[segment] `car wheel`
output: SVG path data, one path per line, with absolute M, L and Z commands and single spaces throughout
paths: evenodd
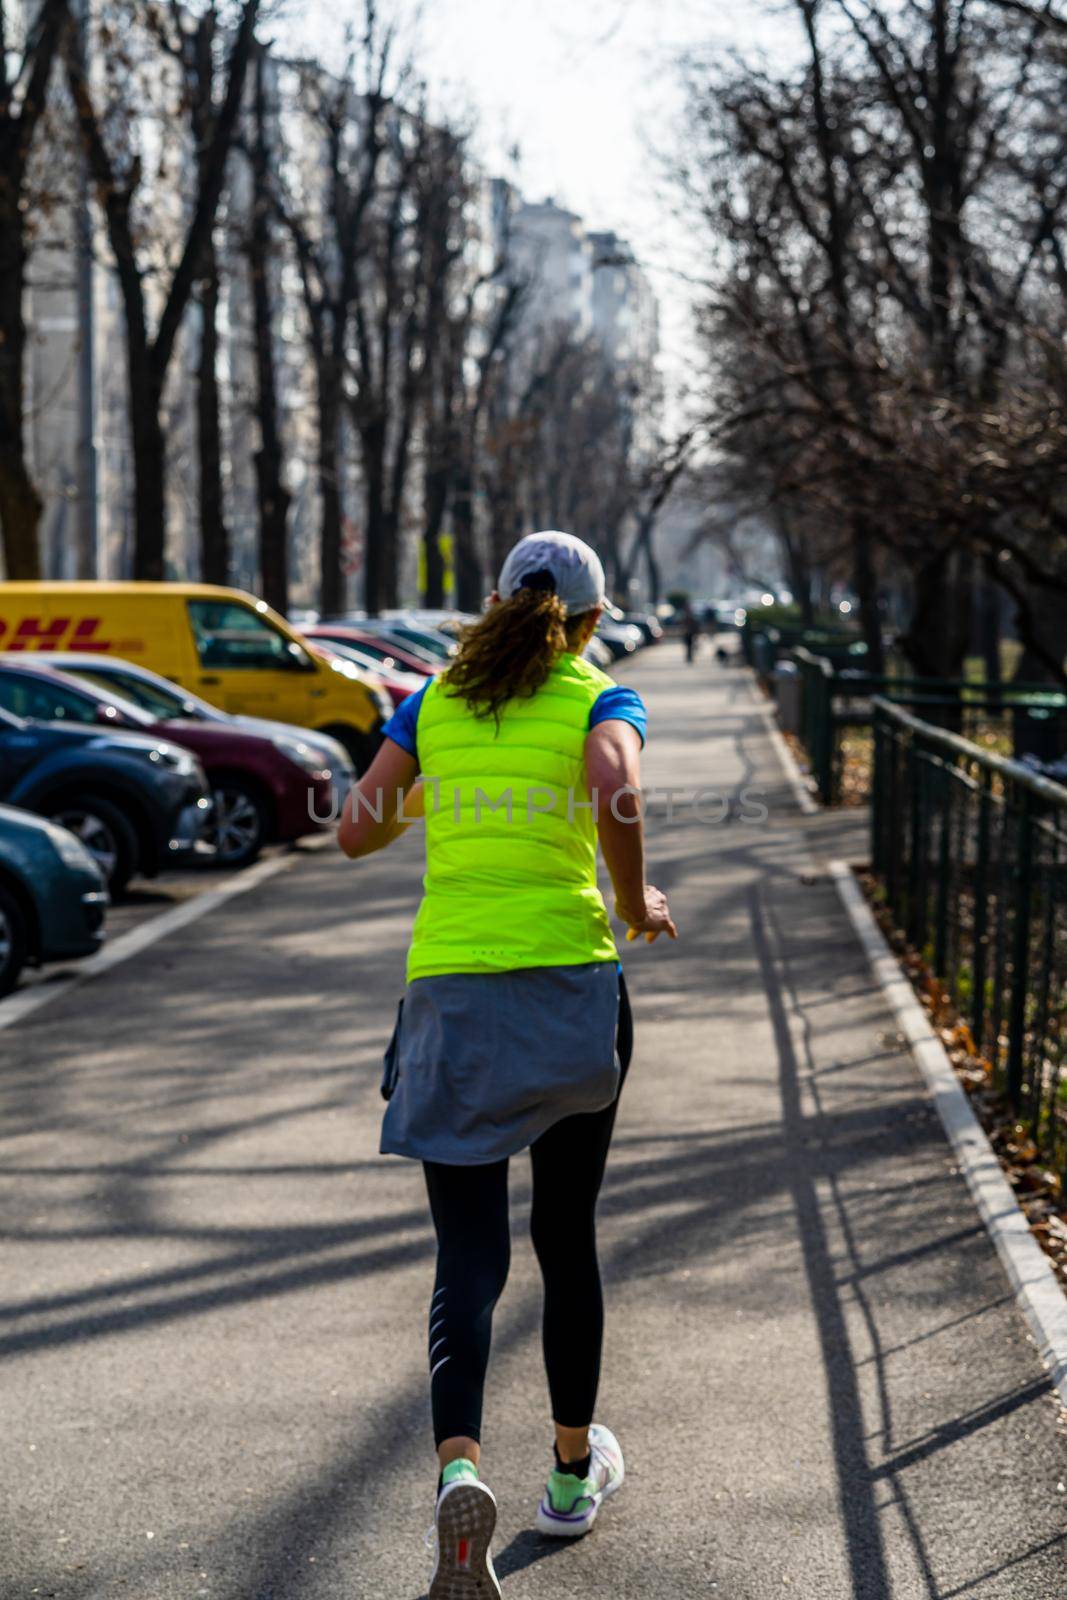
M 110 801 L 95 796 L 85 797 L 64 804 L 51 814 L 51 820 L 65 827 L 79 838 L 94 858 L 104 877 L 110 894 L 117 897 L 124 891 L 137 866 L 138 854 L 136 833 L 125 815 Z
M 6 888 L 0 886 L 0 996 L 8 994 L 17 984 L 27 956 L 28 942 L 26 922 L 24 914 L 16 899 Z
M 238 779 L 223 779 L 212 786 L 213 815 L 204 835 L 204 842 L 213 848 L 213 863 L 219 867 L 234 868 L 248 865 L 258 857 L 267 834 L 267 819 L 262 799 Z

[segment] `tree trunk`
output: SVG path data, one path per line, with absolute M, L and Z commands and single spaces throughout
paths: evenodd
M 442 608 L 445 603 L 445 563 L 440 541 L 446 508 L 450 473 L 445 465 L 436 464 L 427 468 L 424 477 L 424 531 L 423 538 L 425 578 L 422 602 L 427 608 Z
M 201 328 L 196 387 L 197 437 L 199 476 L 200 580 L 225 586 L 229 578 L 229 537 L 224 511 L 219 387 L 217 374 L 218 348 L 219 267 L 213 225 L 206 230 L 198 268 L 198 281 Z M 211 180 L 207 165 L 214 125 L 214 55 L 217 17 L 214 8 L 209 8 L 198 21 L 191 43 L 189 77 L 193 99 L 191 111 L 198 158 L 198 192 L 202 194 Z
M 912 619 L 907 631 L 899 637 L 900 646 L 917 676 L 944 679 L 959 679 L 966 651 L 967 632 L 959 627 L 959 608 L 954 553 L 948 550 L 940 550 L 913 575 L 914 589 Z
M 26 332 L 22 309 L 25 281 L 24 220 L 18 210 L 18 184 L 0 180 L 0 528 L 2 532 L 5 575 L 10 579 L 36 579 L 41 576 L 39 534 L 42 503 L 28 471 L 25 457 L 24 368 Z
M 1067 610 L 1061 593 L 1029 583 L 1014 594 L 1017 603 L 1016 624 L 1023 648 L 1013 676 L 1016 682 L 1053 684 L 1062 689 L 1067 683 L 1063 665 L 1067 652 Z
M 465 464 L 456 472 L 451 505 L 451 518 L 453 533 L 453 545 L 455 604 L 460 611 L 479 612 L 484 598 L 481 572 L 475 546 L 473 508 L 473 483 L 469 466 Z
M 273 609 L 285 616 L 289 606 L 288 531 L 289 494 L 279 479 L 276 455 L 265 444 L 255 453 L 254 462 L 256 472 L 260 522 L 259 557 L 260 586 L 262 597 Z
M 644 538 L 644 546 L 650 603 L 654 609 L 661 599 L 661 580 L 659 564 L 655 552 L 654 544 L 655 522 L 652 518 L 648 524 Z
M 385 608 L 397 608 L 399 604 L 399 577 L 398 566 L 399 544 L 399 509 L 392 505 L 387 510 L 382 520 L 382 553 L 383 563 L 382 586 L 383 600 Z
M 976 605 L 977 609 L 976 626 L 978 649 L 983 662 L 985 679 L 991 684 L 1003 681 L 1003 671 L 1001 656 L 1002 617 L 1000 595 L 995 586 L 986 579 L 978 584 Z
M 140 581 L 161 581 L 165 579 L 165 438 L 160 418 L 161 396 L 147 352 L 128 345 L 129 382 L 128 386 L 129 416 L 134 484 L 134 545 L 133 578 Z
M 219 388 L 217 379 L 219 278 L 216 252 L 212 240 L 205 252 L 200 302 L 201 332 L 197 380 L 197 431 L 199 470 L 200 567 L 202 582 L 224 585 L 229 581 L 229 535 L 224 514 Z
M 803 529 L 793 524 L 787 511 L 779 506 L 777 514 L 777 529 L 784 551 L 790 586 L 794 599 L 800 610 L 804 628 L 813 628 L 815 623 L 812 589 L 812 576 Z
M 385 422 L 383 417 L 377 416 L 359 428 L 365 489 L 365 606 L 370 615 L 376 615 L 383 607 L 392 603 L 387 597 L 389 562 L 387 519 L 385 501 Z
M 883 676 L 885 672 L 885 659 L 882 638 L 882 624 L 870 537 L 864 524 L 857 517 L 852 526 L 853 584 L 858 599 L 862 634 L 867 645 L 866 671 L 875 676 Z
M 28 236 L 37 219 L 26 187 L 27 163 L 49 96 L 49 83 L 55 58 L 65 36 L 75 33 L 66 0 L 39 0 L 35 6 L 7 8 L 7 13 L 25 11 L 26 35 L 22 62 L 12 53 L 5 8 L 0 3 L 0 50 L 4 91 L 0 108 L 0 531 L 7 579 L 36 579 L 41 576 L 40 529 L 42 503 L 29 471 L 25 454 L 24 364 L 26 333 L 23 311 Z M 13 95 L 12 72 L 24 74 L 22 95 Z
M 340 441 L 340 389 L 336 371 L 331 363 L 320 367 L 318 375 L 319 442 L 318 471 L 321 502 L 320 555 L 320 608 L 325 616 L 339 615 L 345 610 L 346 588 L 341 562 L 342 524 L 343 513 L 339 469 Z
M 253 176 L 252 217 L 248 243 L 248 262 L 252 296 L 256 385 L 256 417 L 261 441 L 255 456 L 259 526 L 259 572 L 262 597 L 284 616 L 289 606 L 288 534 L 289 495 L 283 480 L 282 468 L 284 453 L 278 414 L 277 383 L 274 353 L 271 271 L 271 170 L 265 86 L 266 57 L 262 48 L 257 51 L 254 85 L 254 135 L 251 156 Z
M 0 525 L 3 535 L 4 574 L 7 579 L 37 580 L 41 577 L 39 530 L 42 511 L 42 501 L 27 471 L 23 451 L 15 436 L 4 440 L 0 447 Z

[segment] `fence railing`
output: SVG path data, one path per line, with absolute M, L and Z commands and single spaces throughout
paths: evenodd
M 836 804 L 841 798 L 849 735 L 872 727 L 872 700 L 881 694 L 936 724 L 948 724 L 952 730 L 997 747 L 997 753 L 1016 756 L 1028 753 L 1051 760 L 1067 746 L 1067 696 L 1040 685 L 1015 682 L 985 683 L 871 675 L 849 668 L 839 669 L 829 658 L 798 646 L 788 653 L 797 673 L 797 701 L 790 716 L 783 715 L 784 726 L 799 737 L 806 750 L 819 796 L 824 804 Z M 784 712 L 782 686 L 779 691 L 779 710 Z M 859 777 L 865 782 L 870 760 Z
M 879 696 L 873 701 L 874 765 L 871 823 L 873 873 L 895 922 L 946 989 L 1016 1117 L 1025 1124 L 1036 1146 L 1062 1177 L 1067 1172 L 1067 789 L 1016 762 L 984 751 L 960 735 L 929 723 Z

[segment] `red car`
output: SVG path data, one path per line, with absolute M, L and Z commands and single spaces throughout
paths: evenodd
M 359 629 L 358 624 L 340 623 L 320 623 L 302 627 L 300 631 L 307 638 L 326 646 L 334 644 L 350 646 L 372 660 L 377 671 L 384 676 L 394 670 L 423 678 L 434 675 L 444 663 L 433 664 L 425 658 L 371 632 Z
M 332 773 L 322 765 L 321 755 L 295 737 L 261 735 L 223 724 L 177 720 L 157 721 L 150 713 L 102 687 L 68 675 L 42 663 L 9 656 L 0 661 L 0 707 L 30 722 L 98 724 L 161 736 L 196 753 L 206 771 L 214 800 L 214 814 L 202 837 L 213 849 L 216 864 L 232 867 L 248 865 L 266 842 L 290 842 L 331 821 L 334 805 Z

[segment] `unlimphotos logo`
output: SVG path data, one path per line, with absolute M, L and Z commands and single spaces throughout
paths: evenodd
M 737 822 L 747 825 L 760 825 L 768 820 L 769 810 L 762 800 L 764 789 L 748 785 L 728 794 L 707 788 L 690 789 L 657 786 L 641 789 L 624 785 L 606 795 L 594 790 L 533 785 L 523 787 L 518 796 L 511 786 L 489 793 L 479 785 L 455 785 L 446 793 L 440 779 L 427 774 L 422 778 L 425 818 L 450 820 L 457 826 L 505 825 L 528 826 L 540 817 L 558 814 L 573 825 L 585 814 L 596 824 L 605 808 L 620 824 L 631 825 L 643 820 L 670 825 L 686 821 L 709 825 Z M 365 814 L 379 825 L 391 811 L 398 822 L 418 823 L 424 818 L 405 815 L 406 796 L 401 788 L 391 798 L 382 788 L 369 792 L 354 784 L 351 791 L 354 817 Z M 308 809 L 311 820 L 322 827 L 339 821 L 342 802 L 336 792 L 325 815 L 318 810 L 314 790 L 308 789 Z

